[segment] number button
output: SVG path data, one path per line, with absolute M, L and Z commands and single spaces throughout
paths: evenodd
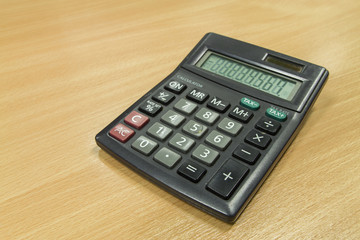
M 195 141 L 194 140 L 183 135 L 179 133 L 177 133 L 174 137 L 170 139 L 169 144 L 172 147 L 180 151 L 180 152 L 187 153 L 190 149 L 195 143 Z
M 210 166 L 214 163 L 217 158 L 218 158 L 219 154 L 218 152 L 210 148 L 209 148 L 202 144 L 200 144 L 194 151 L 192 154 L 192 157 L 197 160 L 201 162 Z
M 185 119 L 185 117 L 171 110 L 168 111 L 168 112 L 164 114 L 161 118 L 161 122 L 162 121 L 168 124 L 173 127 L 178 127 Z
M 218 125 L 217 127 L 224 132 L 229 134 L 233 136 L 235 136 L 239 133 L 242 128 L 242 124 L 239 123 L 235 121 L 228 118 L 224 118 Z
M 133 148 L 139 152 L 147 156 L 149 155 L 157 148 L 158 144 L 155 142 L 143 136 L 140 136 L 137 140 L 136 139 L 132 145 L 131 144 L 132 148 Z
M 204 125 L 196 122 L 192 120 L 191 120 L 183 127 L 183 131 L 187 133 L 196 138 L 200 138 L 204 135 L 208 128 Z
M 157 122 L 156 122 L 148 129 L 147 133 L 151 136 L 157 139 L 158 140 L 162 141 L 166 139 L 172 132 L 173 131 L 169 128 Z
M 184 99 L 180 99 L 175 105 L 174 108 L 182 113 L 187 114 L 185 115 L 189 115 L 191 114 L 196 110 L 197 106 L 196 104 Z
M 214 130 L 206 137 L 205 141 L 212 146 L 220 150 L 225 150 L 227 147 L 231 142 L 231 138 L 220 133 L 215 130 Z
M 219 114 L 206 108 L 202 108 L 196 113 L 195 118 L 207 124 L 212 125 L 216 122 L 219 117 Z

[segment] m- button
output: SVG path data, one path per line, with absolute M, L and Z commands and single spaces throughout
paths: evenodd
M 124 120 L 125 122 L 126 123 L 131 126 L 137 129 L 141 129 L 142 127 L 146 125 L 149 120 L 149 118 L 144 115 L 139 113 L 135 111 L 132 111 L 129 115 L 128 114 Z

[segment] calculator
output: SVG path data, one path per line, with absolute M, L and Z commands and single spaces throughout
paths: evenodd
M 207 33 L 173 72 L 122 113 L 96 136 L 96 142 L 102 149 L 163 189 L 192 205 L 226 222 L 233 223 L 237 219 L 291 143 L 299 131 L 304 119 L 318 96 L 329 74 L 327 70 L 320 66 L 251 44 L 213 33 Z

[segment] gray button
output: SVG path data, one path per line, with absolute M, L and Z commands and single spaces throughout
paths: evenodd
M 219 129 L 225 132 L 225 133 L 229 133 L 230 135 L 235 136 L 239 133 L 242 127 L 242 124 L 241 124 L 236 121 L 232 120 L 228 118 L 224 118 L 218 125 L 218 129 Z
M 173 168 L 181 158 L 182 157 L 178 154 L 172 151 L 167 148 L 163 147 L 162 149 L 157 152 L 154 156 L 154 160 L 169 168 Z
M 173 127 L 178 127 L 185 119 L 185 117 L 171 110 L 168 111 L 168 112 L 164 114 L 161 118 L 161 122 L 162 121 L 168 124 Z
M 231 142 L 231 138 L 220 133 L 214 130 L 206 137 L 205 141 L 212 146 L 220 150 L 224 150 L 230 143 Z
M 207 127 L 204 125 L 196 122 L 192 120 L 191 120 L 183 127 L 183 131 L 184 131 L 192 136 L 196 138 L 199 138 L 203 136 L 207 130 Z
M 195 118 L 203 122 L 211 125 L 219 118 L 219 114 L 206 108 L 202 108 L 196 113 Z
M 218 152 L 202 144 L 200 144 L 194 151 L 192 154 L 192 157 L 197 160 L 208 165 L 212 165 L 215 161 L 218 158 L 219 154 Z
M 180 99 L 174 106 L 175 109 L 185 114 L 189 115 L 193 113 L 197 107 L 198 106 L 194 103 L 185 99 Z
M 169 144 L 169 145 L 178 150 L 184 153 L 187 153 L 194 144 L 196 142 L 190 138 L 187 137 L 179 133 L 177 133 L 174 137 L 170 139 Z
M 151 136 L 161 141 L 167 138 L 172 132 L 172 130 L 164 125 L 157 122 L 156 122 L 148 129 L 147 133 Z
M 149 155 L 157 148 L 158 144 L 155 142 L 143 136 L 140 136 L 137 140 L 136 139 L 132 145 L 131 145 L 134 149 L 143 154 L 148 156 Z

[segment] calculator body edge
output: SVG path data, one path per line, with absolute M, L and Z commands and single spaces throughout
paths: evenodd
M 269 50 L 211 33 L 205 35 L 202 39 L 174 71 L 126 110 L 99 133 L 95 136 L 97 144 L 108 153 L 148 179 L 181 199 L 210 214 L 224 221 L 232 223 L 237 219 L 285 152 L 299 131 L 305 117 L 314 103 L 322 88 L 328 76 L 328 71 L 324 68 Z M 207 168 L 207 177 L 201 182 L 195 184 L 176 174 L 176 168 L 171 170 L 159 165 L 154 164 L 152 156 L 146 157 L 131 148 L 131 141 L 122 144 L 109 136 L 109 132 L 117 123 L 122 122 L 125 117 L 153 94 L 166 83 L 173 79 L 181 80 L 181 76 L 189 91 L 193 88 L 199 88 L 199 83 L 204 85 L 208 81 L 213 88 L 202 87 L 213 96 L 219 90 L 213 90 L 214 86 L 218 86 L 223 91 L 228 90 L 232 97 L 236 94 L 249 96 L 264 105 L 275 106 L 288 113 L 288 117 L 275 141 L 271 142 L 270 146 L 265 155 L 253 166 L 247 165 L 251 171 L 230 198 L 225 200 L 203 188 L 226 160 L 222 160 Z M 282 100 L 272 96 L 261 94 L 258 90 L 242 85 L 239 91 L 239 85 L 224 78 L 202 70 L 194 65 L 205 52 L 209 49 L 258 67 L 305 82 L 305 89 L 301 89 L 291 102 Z M 279 56 L 288 60 L 299 62 L 305 66 L 302 73 L 292 72 L 288 73 L 286 69 L 262 62 L 265 53 Z M 233 158 L 231 153 L 240 139 L 234 139 L 230 145 L 228 152 L 224 152 L 222 158 L 227 159 Z M 247 52 L 246 48 L 251 48 L 250 52 L 256 53 L 257 58 L 250 54 L 241 57 L 234 55 L 234 50 Z M 146 130 L 140 130 L 135 133 L 134 139 L 141 134 L 145 134 Z M 160 115 L 150 119 L 152 121 L 160 121 Z M 164 146 L 168 147 L 168 143 L 160 143 L 159 149 Z M 186 159 L 190 158 L 191 152 L 183 155 Z M 221 50 L 214 47 L 217 43 L 221 46 Z M 174 132 L 182 132 L 180 128 Z M 225 82 L 218 83 L 219 79 Z M 179 98 L 185 97 L 184 93 Z M 265 109 L 260 109 L 263 114 Z M 217 128 L 213 126 L 209 130 Z M 194 185 L 201 187 L 190 187 Z M 173 107 L 174 103 L 168 106 Z

